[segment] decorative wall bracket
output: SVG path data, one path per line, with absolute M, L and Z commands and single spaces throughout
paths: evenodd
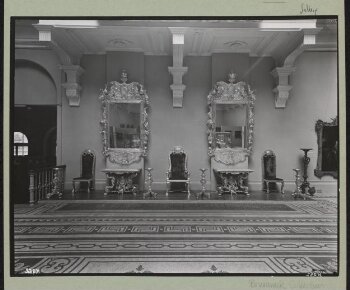
M 289 77 L 295 70 L 294 64 L 297 57 L 303 53 L 307 49 L 316 45 L 316 35 L 320 32 L 321 28 L 316 28 L 316 20 L 313 28 L 302 28 L 303 34 L 300 45 L 296 48 L 289 54 L 285 58 L 282 67 L 277 67 L 273 70 L 271 72 L 276 81 L 276 86 L 273 90 L 275 97 L 275 108 L 285 108 L 291 91 L 292 87 L 289 82 Z
M 183 66 L 183 58 L 184 42 L 184 38 L 185 28 L 177 27 L 169 28 L 172 34 L 173 52 L 173 66 L 168 68 L 169 72 L 173 77 L 173 83 L 170 87 L 172 91 L 173 95 L 173 107 L 183 107 L 183 93 L 186 87 L 182 82 L 183 75 L 187 72 L 188 68 Z
M 169 67 L 169 71 L 173 76 L 173 80 L 174 82 L 170 87 L 173 93 L 173 107 L 182 107 L 183 105 L 183 93 L 186 87 L 186 86 L 182 84 L 182 77 L 187 71 L 187 67 Z
M 289 97 L 290 90 L 293 88 L 289 84 L 289 76 L 295 71 L 295 67 L 276 67 L 271 73 L 276 80 L 277 85 L 273 90 L 273 91 L 275 95 L 275 108 L 285 108 L 286 106 L 287 101 Z
M 84 71 L 80 66 L 76 65 L 72 65 L 68 66 L 61 66 L 60 68 L 65 72 L 67 81 L 61 85 L 65 88 L 66 95 L 68 99 L 70 107 L 71 106 L 79 106 L 80 104 L 80 97 L 81 87 L 79 83 L 80 83 L 80 77 Z
M 65 72 L 66 78 L 66 82 L 61 84 L 65 90 L 66 96 L 68 100 L 70 106 L 80 106 L 80 94 L 81 90 L 80 81 L 80 77 L 84 70 L 78 65 L 73 65 L 79 63 L 80 54 L 72 55 L 63 49 L 54 39 L 53 31 L 55 26 L 43 24 L 37 24 L 33 26 L 38 30 L 39 34 L 39 42 L 47 44 L 47 46 L 51 48 L 59 58 L 62 65 L 59 67 Z

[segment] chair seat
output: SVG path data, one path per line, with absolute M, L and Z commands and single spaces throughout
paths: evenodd
M 87 181 L 92 179 L 92 177 L 77 177 L 72 179 L 75 181 Z
M 169 182 L 187 182 L 190 180 L 188 179 L 176 180 L 174 179 L 168 179 Z
M 264 181 L 283 181 L 283 179 L 281 178 L 265 178 Z

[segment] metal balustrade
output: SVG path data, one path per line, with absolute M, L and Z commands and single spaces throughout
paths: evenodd
M 57 194 L 59 198 L 62 197 L 64 189 L 66 165 L 60 165 L 53 167 L 47 167 L 35 169 L 29 171 L 29 192 L 30 196 L 29 200 L 30 204 L 33 204 L 39 201 L 39 200 L 48 199 Z

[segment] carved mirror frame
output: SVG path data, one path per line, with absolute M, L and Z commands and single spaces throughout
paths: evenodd
M 318 151 L 317 163 L 316 168 L 314 171 L 315 176 L 319 178 L 320 178 L 326 175 L 330 175 L 334 177 L 334 178 L 338 178 L 338 171 L 326 171 L 322 170 L 323 147 L 323 131 L 324 127 L 338 126 L 338 118 L 336 117 L 330 122 L 325 122 L 321 120 L 316 121 L 315 130 L 317 135 Z M 339 146 L 337 149 L 338 155 L 338 159 L 339 157 Z
M 233 165 L 245 161 L 247 157 L 251 155 L 253 144 L 254 114 L 255 95 L 254 92 L 249 85 L 242 81 L 235 83 L 236 75 L 234 72 L 229 73 L 228 82 L 221 81 L 217 82 L 212 90 L 207 97 L 208 105 L 208 119 L 207 124 L 208 146 L 208 155 L 217 161 L 226 165 Z M 247 105 L 247 120 L 246 124 L 247 128 L 246 131 L 247 136 L 245 141 L 246 147 L 244 148 L 216 148 L 215 130 L 216 130 L 216 104 L 222 104 Z
M 148 152 L 148 145 L 150 132 L 148 111 L 149 107 L 149 98 L 141 83 L 135 82 L 127 83 L 128 76 L 126 71 L 122 70 L 121 82 L 113 81 L 109 82 L 101 92 L 99 98 L 101 102 L 102 110 L 102 117 L 100 122 L 101 126 L 101 132 L 103 147 L 103 154 L 110 162 L 122 165 L 128 165 L 132 163 L 137 162 L 143 157 L 147 156 Z M 110 105 L 119 103 L 132 103 L 140 104 L 141 119 L 140 134 L 141 145 L 140 148 L 109 148 L 109 123 Z

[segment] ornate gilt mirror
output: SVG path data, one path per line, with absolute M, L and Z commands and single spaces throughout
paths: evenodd
M 134 162 L 138 162 L 142 156 L 147 156 L 148 148 L 149 122 L 148 117 L 149 99 L 142 85 L 136 82 L 127 83 L 127 73 L 123 69 L 121 78 L 121 82 L 113 81 L 106 85 L 105 89 L 101 90 L 100 98 L 102 105 L 101 131 L 103 146 L 103 154 L 110 162 L 122 165 L 128 165 Z
M 245 161 L 247 157 L 251 154 L 253 143 L 254 113 L 254 108 L 255 96 L 249 85 L 242 81 L 236 83 L 236 74 L 231 72 L 228 78 L 228 82 L 221 81 L 216 83 L 214 87 L 208 96 L 208 104 L 209 108 L 207 125 L 208 141 L 208 155 L 214 158 L 215 161 L 227 165 L 233 165 Z
M 330 175 L 337 179 L 338 175 L 338 153 L 339 135 L 338 118 L 336 117 L 330 122 L 326 122 L 319 120 L 316 122 L 315 129 L 317 136 L 318 148 L 318 152 L 317 165 L 314 171 L 315 176 L 320 178 L 325 175 Z

